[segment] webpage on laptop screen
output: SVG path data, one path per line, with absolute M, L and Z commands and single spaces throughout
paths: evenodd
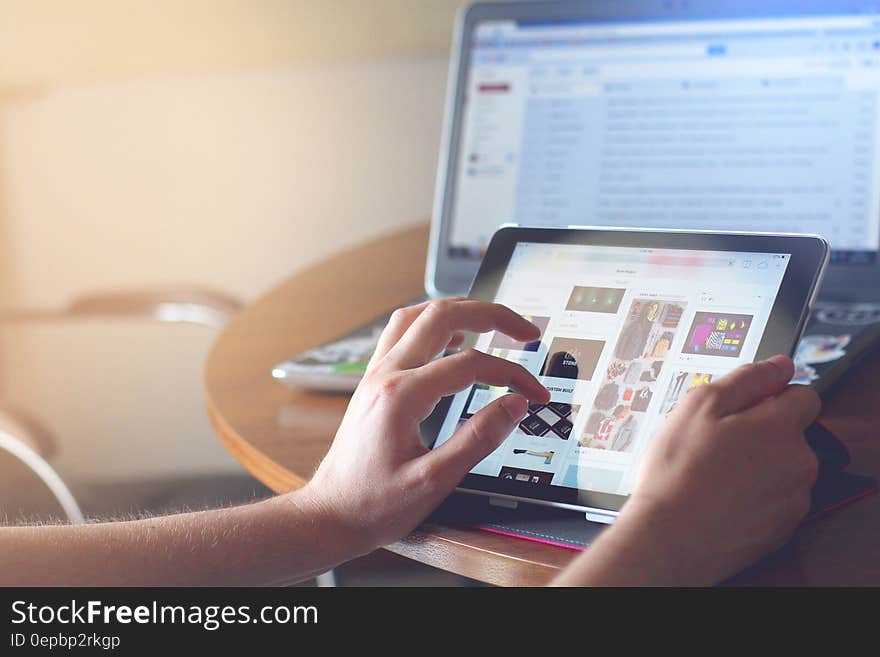
M 450 256 L 479 258 L 498 224 L 509 222 L 533 226 L 599 225 L 818 233 L 829 239 L 837 260 L 871 261 L 880 241 L 880 199 L 877 168 L 880 77 L 880 15 L 801 18 L 604 24 L 520 24 L 512 21 L 480 23 L 474 30 L 451 203 Z
M 547 405 L 533 405 L 514 433 L 494 452 L 473 469 L 473 473 L 542 485 L 552 485 L 624 495 L 630 493 L 639 459 L 656 429 L 688 391 L 722 376 L 740 364 L 753 361 L 791 254 L 691 251 L 524 243 L 517 245 L 495 299 L 522 313 L 543 330 L 541 340 L 520 344 L 496 332 L 480 335 L 476 349 L 519 363 L 536 375 L 552 394 Z M 479 384 L 454 396 L 436 443 L 444 443 L 462 422 L 508 390 Z

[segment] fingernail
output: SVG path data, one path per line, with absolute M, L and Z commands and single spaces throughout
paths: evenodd
M 793 365 L 791 360 L 789 357 L 782 355 L 774 355 L 766 360 L 766 362 L 770 363 L 778 369 L 781 377 L 790 378 L 793 372 Z
M 527 411 L 527 401 L 523 396 L 516 394 L 511 394 L 502 398 L 501 404 L 512 420 L 518 422 L 524 417 Z

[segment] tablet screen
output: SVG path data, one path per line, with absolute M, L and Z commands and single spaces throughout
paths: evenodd
M 741 364 L 753 361 L 792 254 L 686 250 L 523 242 L 516 245 L 494 299 L 518 311 L 542 329 L 542 339 L 522 344 L 496 332 L 480 335 L 475 348 L 524 365 L 551 391 L 551 402 L 532 406 L 511 437 L 470 472 L 475 474 L 542 487 L 554 486 L 626 496 L 631 492 L 641 456 L 661 423 L 690 390 L 721 377 Z M 504 395 L 508 389 L 477 384 L 453 397 L 434 445 L 446 442 L 458 426 L 492 400 Z

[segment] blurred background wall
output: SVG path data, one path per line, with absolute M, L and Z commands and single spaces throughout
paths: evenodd
M 431 207 L 451 33 L 459 0 L 73 0 L 0 0 L 0 306 L 52 308 L 85 291 L 186 283 L 213 287 L 248 301 L 290 275 L 336 251 L 388 231 L 428 219 Z M 200 367 L 215 333 L 203 327 L 156 327 L 123 322 L 88 322 L 65 327 L 54 325 L 5 328 L 0 336 L 0 393 L 11 402 L 40 413 L 61 440 L 53 461 L 63 475 L 83 485 L 109 480 L 129 481 L 241 472 L 214 437 L 204 414 Z

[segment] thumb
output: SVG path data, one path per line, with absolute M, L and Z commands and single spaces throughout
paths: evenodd
M 754 406 L 768 397 L 776 395 L 785 390 L 794 373 L 794 365 L 790 358 L 779 354 L 763 361 L 741 366 L 718 380 L 708 384 L 720 393 L 716 397 L 715 410 L 722 416 L 738 413 Z
M 421 458 L 434 461 L 433 467 L 439 482 L 451 491 L 474 466 L 491 453 L 510 435 L 525 415 L 528 408 L 527 400 L 520 394 L 509 394 L 492 402 L 475 414 L 462 425 L 449 440 Z

